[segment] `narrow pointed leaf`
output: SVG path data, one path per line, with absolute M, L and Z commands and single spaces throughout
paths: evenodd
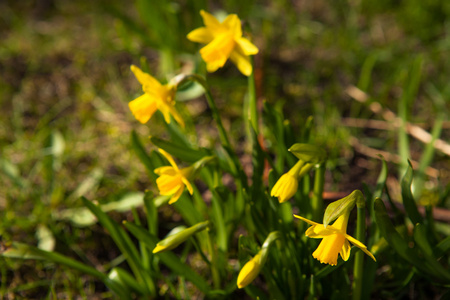
M 164 150 L 173 156 L 178 158 L 183 161 L 193 163 L 199 160 L 208 155 L 207 151 L 202 149 L 198 150 L 188 148 L 184 145 L 182 145 L 168 141 L 155 137 L 151 137 L 150 140 L 155 146 Z
M 127 299 L 131 298 L 124 292 L 124 287 L 117 283 L 113 282 L 104 274 L 92 267 L 58 253 L 42 250 L 38 248 L 21 243 L 13 242 L 10 248 L 1 253 L 0 252 L 0 256 L 12 258 L 25 259 L 31 259 L 44 260 L 63 265 L 77 270 L 85 274 L 88 274 L 95 277 L 99 279 L 103 282 L 123 299 Z
M 410 162 L 408 161 L 409 164 L 406 172 L 402 180 L 401 184 L 403 203 L 408 216 L 413 224 L 423 223 L 423 219 L 418 211 L 417 206 L 412 194 L 411 189 L 411 185 L 413 178 L 413 170 Z
M 131 134 L 131 146 L 137 156 L 141 162 L 142 162 L 151 178 L 155 181 L 157 177 L 156 174 L 152 171 L 156 168 L 153 162 L 143 145 L 135 131 L 133 130 Z
M 176 255 L 171 252 L 165 252 L 157 254 L 157 255 L 163 263 L 175 273 L 179 275 L 184 277 L 191 282 L 204 293 L 207 293 L 211 290 L 209 284 L 199 275 L 188 266 L 182 262 L 180 260 Z M 150 250 L 154 249 L 158 241 L 156 237 L 150 234 L 147 230 L 142 227 L 132 223 L 127 222 L 123 224 L 137 239 L 145 244 Z

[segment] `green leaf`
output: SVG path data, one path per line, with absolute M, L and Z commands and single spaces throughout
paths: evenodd
M 96 189 L 104 175 L 102 169 L 98 167 L 95 167 L 88 175 L 77 187 L 68 197 L 70 199 L 77 199 L 82 196 L 91 191 L 96 190 Z
M 217 233 L 217 244 L 219 249 L 225 253 L 228 249 L 228 245 L 227 232 L 224 219 L 224 215 L 222 205 L 223 202 L 217 189 L 212 191 L 212 220 L 215 229 Z
M 44 250 L 49 251 L 53 251 L 55 246 L 55 238 L 53 234 L 46 226 L 41 224 L 42 225 L 39 225 L 37 229 L 36 236 L 39 242 L 38 244 L 38 248 Z
M 402 257 L 421 271 L 427 273 L 440 281 L 450 282 L 450 275 L 435 259 L 425 257 L 425 260 L 419 256 L 415 248 L 410 248 L 405 240 L 400 236 L 391 222 L 384 205 L 381 199 L 376 198 L 375 203 L 376 221 L 382 235 L 391 247 Z M 429 249 L 425 250 L 429 252 Z
M 148 172 L 148 173 L 155 182 L 157 175 L 152 171 L 156 168 L 152 160 L 142 144 L 139 138 L 134 130 L 133 130 L 131 134 L 131 146 L 135 153 L 143 164 Z
M 384 204 L 380 198 L 376 198 L 374 204 L 376 220 L 378 226 L 380 230 L 381 234 L 386 240 L 390 246 L 391 246 L 405 259 L 414 265 L 419 264 L 421 260 L 414 249 L 409 247 L 407 243 L 399 234 L 391 222 Z
M 418 245 L 425 255 L 430 257 L 434 259 L 433 255 L 433 251 L 431 247 L 427 238 L 427 231 L 426 227 L 422 224 L 417 224 L 414 228 L 414 232 L 413 236 L 416 243 Z
M 367 92 L 370 84 L 371 82 L 371 74 L 378 57 L 378 53 L 376 52 L 372 52 L 365 60 L 362 67 L 359 80 L 357 85 L 360 90 Z
M 157 255 L 164 264 L 169 268 L 176 274 L 185 278 L 194 284 L 198 289 L 204 293 L 207 293 L 211 290 L 209 284 L 199 275 L 184 263 L 180 261 L 179 257 L 171 252 L 165 252 L 157 254 Z M 154 249 L 158 241 L 156 237 L 150 234 L 147 230 L 142 227 L 132 223 L 126 222 L 125 221 L 124 225 L 139 241 L 144 243 L 150 250 Z
M 53 213 L 53 217 L 59 220 L 66 220 L 71 222 L 75 225 L 81 227 L 89 226 L 94 224 L 97 220 L 95 216 L 88 208 L 84 207 L 78 208 L 72 208 L 57 212 Z M 119 200 L 108 203 L 101 206 L 101 210 L 105 212 L 112 211 L 118 211 L 120 212 L 129 211 L 133 208 L 137 207 L 142 206 L 143 202 L 143 194 L 139 192 L 135 192 L 133 193 L 129 193 L 125 195 Z
M 145 205 L 147 219 L 148 229 L 150 233 L 156 236 L 156 235 L 158 231 L 158 214 L 157 209 L 154 202 L 153 193 L 150 191 L 146 191 L 144 197 L 144 207 Z
M 419 168 L 418 167 L 416 178 L 414 179 L 413 190 L 413 194 L 417 199 L 421 196 L 424 184 L 425 184 L 426 175 L 425 171 L 427 167 L 429 167 L 432 162 L 435 151 L 435 145 L 434 147 L 435 142 L 439 137 L 442 131 L 443 123 L 448 114 L 441 112 L 436 116 L 434 123 L 431 134 L 431 140 L 427 143 L 420 159 Z
M 450 236 L 447 236 L 447 237 L 437 244 L 433 250 L 433 251 L 435 254 L 435 256 L 439 258 L 445 254 L 450 251 Z
M 421 224 L 417 224 L 414 229 L 414 239 L 422 251 L 424 255 L 425 260 L 425 264 L 431 272 L 429 272 L 440 280 L 440 281 L 444 279 L 448 282 L 450 282 L 450 274 L 437 260 L 434 255 L 433 249 L 432 249 L 427 238 L 428 233 L 425 225 Z
M 123 212 L 129 211 L 133 208 L 139 207 L 143 205 L 144 194 L 141 192 L 131 192 L 126 194 L 122 197 L 119 200 L 110 202 L 101 206 L 102 211 L 106 212 L 110 211 L 114 211 Z
M 200 214 L 194 206 L 191 200 L 186 194 L 186 192 L 184 192 L 178 200 L 174 203 L 172 205 L 182 216 L 186 223 L 190 225 L 191 226 L 205 220 L 201 214 Z
M 148 294 L 145 288 L 140 284 L 139 284 L 133 276 L 125 270 L 119 267 L 114 267 L 110 272 L 108 276 L 111 281 L 117 282 L 122 285 L 133 290 L 133 291 L 137 292 L 141 295 L 146 295 Z
M 182 145 L 178 144 L 155 137 L 151 137 L 150 140 L 155 146 L 164 150 L 173 156 L 178 158 L 183 161 L 193 163 L 201 159 L 205 156 L 208 156 L 208 152 L 203 149 L 199 150 L 195 150 Z
M 373 192 L 373 196 L 376 197 L 381 197 L 384 187 L 385 187 L 388 173 L 388 171 L 386 161 L 382 157 L 380 154 L 380 156 L 382 159 L 382 163 L 381 168 L 377 181 L 375 191 Z
M 113 282 L 104 274 L 92 267 L 55 252 L 51 252 L 39 249 L 38 248 L 21 243 L 13 242 L 11 247 L 0 253 L 0 256 L 12 258 L 25 259 L 33 259 L 44 260 L 59 264 L 64 265 L 77 270 L 85 274 L 88 274 L 101 280 L 122 299 L 130 299 L 129 295 L 123 291 L 125 291 L 123 286 L 115 282 Z
M 314 122 L 313 124 L 314 120 L 313 116 L 308 116 L 302 129 L 301 138 L 302 136 L 301 141 L 306 142 L 308 142 L 310 139 L 311 132 L 313 128 Z
M 103 212 L 99 206 L 95 205 L 90 201 L 83 197 L 82 196 L 82 200 L 85 206 L 96 216 L 98 220 L 101 224 L 109 233 L 116 244 L 120 250 L 126 257 L 129 265 L 139 282 L 144 282 L 144 280 L 151 280 L 148 278 L 148 273 L 142 269 L 143 264 L 141 260 L 140 256 L 134 244 L 126 232 L 113 220 L 107 215 Z
M 318 163 L 325 161 L 327 157 L 327 155 L 326 151 L 322 148 L 315 145 L 307 144 L 297 143 L 293 145 L 292 145 L 289 151 L 293 153 L 297 158 L 306 162 L 315 164 Z
M 28 183 L 25 179 L 20 176 L 20 172 L 18 167 L 9 161 L 4 158 L 0 158 L 0 171 L 10 178 L 14 184 L 21 188 L 25 188 L 28 184 Z
M 402 180 L 401 184 L 403 203 L 408 216 L 413 224 L 423 223 L 423 219 L 418 211 L 417 206 L 412 194 L 411 189 L 411 185 L 413 178 L 413 170 L 410 162 L 408 161 L 409 165 L 405 174 Z

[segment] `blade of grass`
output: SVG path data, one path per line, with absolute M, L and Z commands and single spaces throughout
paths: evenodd
M 55 263 L 64 265 L 77 270 L 83 273 L 88 274 L 95 277 L 99 279 L 103 282 L 123 299 L 130 299 L 129 294 L 125 293 L 126 289 L 122 286 L 115 282 L 109 280 L 108 276 L 99 271 L 92 267 L 84 264 L 73 259 L 60 254 L 59 253 L 42 250 L 38 248 L 21 243 L 13 242 L 11 247 L 4 251 L 0 255 L 4 257 L 24 259 L 34 259 L 50 261 Z
M 138 136 L 134 130 L 131 133 L 131 147 L 133 150 L 145 167 L 149 175 L 152 179 L 155 182 L 158 176 L 152 171 L 156 168 L 155 167 L 152 160 L 142 144 Z
M 108 231 L 112 238 L 123 254 L 127 257 L 127 261 L 134 274 L 140 283 L 146 287 L 148 292 L 154 290 L 153 286 L 153 282 L 146 271 L 142 269 L 142 263 L 140 259 L 140 256 L 134 244 L 130 238 L 124 230 L 113 220 L 101 210 L 101 208 L 94 204 L 90 201 L 83 197 L 82 198 L 83 204 L 96 216 L 98 220 L 102 225 Z
M 409 144 L 409 140 L 407 132 L 408 110 L 414 99 L 416 95 L 419 86 L 422 67 L 423 62 L 423 58 L 420 56 L 415 59 L 410 70 L 409 75 L 409 81 L 405 85 L 404 92 L 398 106 L 398 115 L 401 121 L 402 121 L 398 131 L 399 147 L 399 156 L 404 159 L 400 162 L 400 167 L 399 172 L 401 176 L 404 173 L 408 165 L 407 159 L 410 159 Z
M 443 123 L 445 118 L 445 113 L 439 113 L 436 118 L 431 132 L 431 140 L 426 146 L 422 154 L 416 176 L 415 177 L 415 181 L 413 193 L 417 200 L 421 195 L 424 186 L 426 175 L 425 171 L 427 167 L 431 165 L 435 151 L 434 142 L 440 137 L 442 130 Z
M 164 150 L 175 157 L 179 158 L 180 160 L 193 163 L 199 160 L 208 155 L 208 153 L 203 149 L 196 149 L 188 148 L 185 146 L 155 137 L 151 137 L 150 140 L 155 146 Z

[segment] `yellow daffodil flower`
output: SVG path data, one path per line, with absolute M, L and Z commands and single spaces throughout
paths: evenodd
M 174 99 L 176 88 L 176 86 L 172 84 L 163 85 L 150 75 L 144 72 L 136 66 L 132 65 L 131 70 L 142 85 L 143 90 L 145 93 L 129 103 L 129 107 L 136 119 L 143 124 L 147 122 L 157 110 L 161 111 L 166 122 L 169 123 L 171 114 L 179 124 L 184 127 L 184 121 L 174 107 L 175 103 Z
M 158 149 L 161 153 L 169 162 L 171 166 L 165 166 L 155 169 L 154 172 L 159 176 L 156 181 L 159 190 L 161 195 L 172 196 L 168 203 L 171 204 L 177 201 L 183 192 L 185 187 L 186 187 L 191 195 L 193 194 L 193 188 L 189 180 L 192 176 L 194 172 L 194 167 L 190 166 L 185 168 L 179 169 L 171 155 L 162 149 Z
M 206 64 L 208 72 L 214 72 L 219 68 L 223 67 L 228 58 L 236 65 L 241 73 L 247 76 L 251 75 L 252 71 L 252 65 L 248 56 L 258 54 L 258 48 L 247 39 L 242 36 L 241 22 L 237 15 L 233 14 L 227 16 L 225 20 L 221 23 L 212 15 L 201 9 L 200 13 L 204 21 L 205 27 L 201 27 L 190 32 L 186 37 L 193 42 L 208 44 L 199 51 Z
M 242 289 L 253 281 L 261 271 L 261 253 L 256 254 L 251 260 L 247 262 L 241 270 L 238 276 L 237 283 L 238 288 Z
M 282 203 L 288 200 L 297 192 L 298 186 L 298 177 L 301 170 L 305 162 L 298 161 L 294 167 L 286 173 L 282 175 L 273 187 L 271 191 L 271 197 L 278 197 L 279 202 Z
M 313 254 L 313 257 L 317 259 L 322 263 L 333 265 L 337 264 L 338 253 L 345 262 L 349 259 L 351 247 L 349 242 L 358 247 L 375 261 L 376 261 L 375 257 L 369 252 L 364 244 L 346 233 L 348 221 L 350 214 L 350 210 L 337 219 L 332 225 L 329 225 L 325 228 L 323 224 L 322 225 L 297 215 L 294 216 L 311 225 L 304 234 L 311 238 L 321 238 L 323 239 L 316 250 Z

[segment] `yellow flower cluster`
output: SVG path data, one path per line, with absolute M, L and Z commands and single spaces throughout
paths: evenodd
M 205 26 L 192 31 L 186 36 L 190 41 L 206 44 L 200 51 L 201 56 L 206 64 L 207 72 L 213 72 L 224 66 L 228 58 L 234 63 L 242 74 L 250 76 L 253 71 L 250 56 L 258 53 L 258 48 L 243 36 L 241 21 L 236 14 L 228 15 L 221 23 L 212 15 L 202 10 L 201 14 Z M 351 207 L 343 213 L 337 214 L 335 218 L 324 221 L 326 225 L 317 223 L 295 214 L 295 217 L 311 225 L 304 234 L 309 237 L 323 239 L 312 255 L 322 263 L 333 265 L 337 264 L 339 254 L 345 262 L 349 259 L 351 247 L 350 243 L 359 248 L 374 260 L 375 258 L 365 245 L 346 233 Z M 175 108 L 175 93 L 178 85 L 174 83 L 162 84 L 157 80 L 132 64 L 131 70 L 141 84 L 144 94 L 129 103 L 129 108 L 137 120 L 142 123 L 147 122 L 158 109 L 164 117 L 165 122 L 170 123 L 172 118 L 184 128 L 184 121 Z M 158 189 L 161 195 L 170 196 L 169 204 L 176 202 L 180 197 L 185 189 L 192 195 L 194 190 L 190 181 L 201 164 L 212 158 L 206 158 L 193 165 L 180 169 L 170 154 L 161 149 L 160 153 L 166 158 L 170 165 L 157 168 L 153 171 L 159 176 L 156 181 Z M 297 191 L 299 178 L 308 172 L 316 164 L 323 160 L 326 155 L 321 152 L 315 153 L 310 146 L 303 144 L 295 144 L 292 149 L 299 160 L 288 172 L 281 176 L 271 190 L 271 196 L 276 197 L 282 203 L 292 198 Z M 237 281 L 237 287 L 243 288 L 252 282 L 260 272 L 267 258 L 268 244 L 277 238 L 271 237 L 260 252 L 244 265 L 239 274 Z M 185 230 L 181 233 L 167 238 L 159 243 L 152 252 L 156 253 L 172 249 L 197 232 L 206 228 L 209 223 L 200 223 Z M 309 149 L 306 155 L 299 153 L 301 149 Z M 336 220 L 332 225 L 327 225 L 331 220 Z

